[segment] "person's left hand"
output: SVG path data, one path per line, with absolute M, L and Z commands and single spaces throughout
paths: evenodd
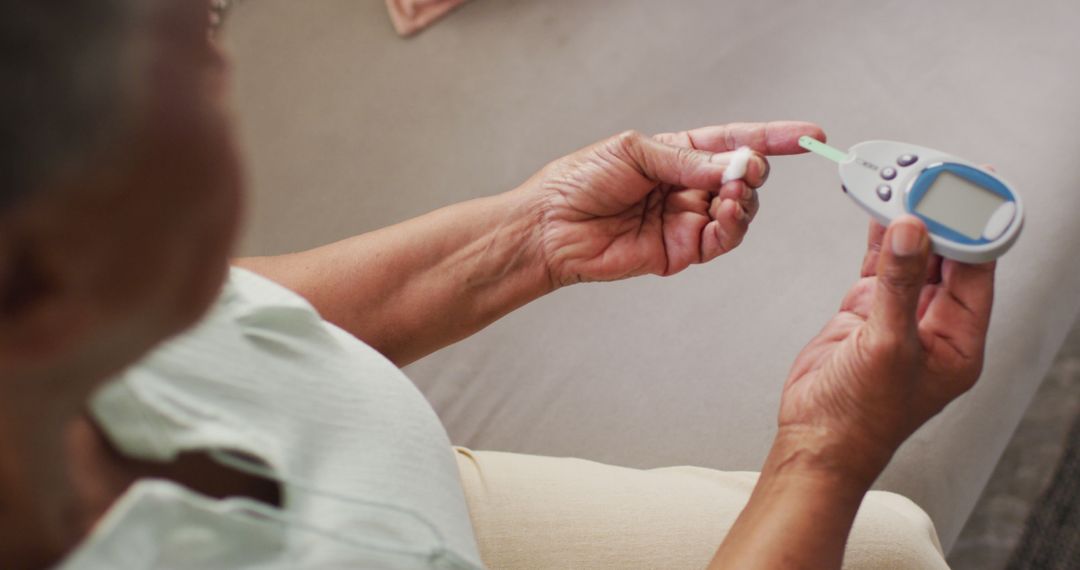
M 974 385 L 981 373 L 992 306 L 996 263 L 966 264 L 932 255 L 930 238 L 923 223 L 912 215 L 896 219 L 888 228 L 871 221 L 868 250 L 862 265 L 861 279 L 848 291 L 838 312 L 797 357 L 784 388 L 779 417 L 779 440 L 823 456 L 833 475 L 854 474 L 869 485 L 903 441 L 945 406 Z
M 824 141 L 824 133 L 817 125 L 801 122 L 773 122 L 723 125 L 648 137 L 632 130 L 600 142 L 547 165 L 533 180 L 542 201 L 539 237 L 553 285 L 560 286 L 587 281 L 608 281 L 646 274 L 672 275 L 695 263 L 706 262 L 739 246 L 758 209 L 757 189 L 767 180 L 769 166 L 764 156 L 804 152 L 796 143 L 803 134 Z M 721 182 L 734 150 L 745 145 L 754 151 L 742 179 Z

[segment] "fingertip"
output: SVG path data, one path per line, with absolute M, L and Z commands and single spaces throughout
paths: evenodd
M 737 201 L 727 198 L 718 200 L 720 202 L 713 207 L 713 217 L 715 222 L 719 224 L 718 233 L 721 237 L 730 238 L 740 233 L 745 231 L 749 223 L 749 216 Z M 721 239 L 722 243 L 726 240 Z
M 723 240 L 721 227 L 717 220 L 712 220 L 706 225 L 702 231 L 702 244 L 701 263 L 707 262 L 715 258 L 724 253 L 722 244 Z
M 734 220 L 741 223 L 747 221 L 747 214 L 736 200 L 725 200 L 721 206 L 723 214 L 730 219 Z
M 958 261 L 951 259 L 943 259 L 941 270 L 943 280 L 948 281 L 949 277 L 957 273 L 961 273 L 965 275 L 971 275 L 988 274 L 993 275 L 996 271 L 997 260 L 993 260 L 988 262 L 971 264 Z
M 752 190 L 746 182 L 742 179 L 734 179 L 723 183 L 719 189 L 717 196 L 723 200 L 744 200 L 749 198 L 752 194 Z
M 929 273 L 930 241 L 925 225 L 917 217 L 905 215 L 892 221 L 886 230 L 877 259 L 876 275 L 886 284 L 886 288 L 902 296 L 901 291 L 909 291 L 924 284 Z
M 871 219 L 868 229 L 867 238 L 867 244 L 868 250 L 879 251 L 881 248 L 887 228 L 875 219 Z
M 827 136 L 823 128 L 816 124 L 807 122 L 808 123 L 804 123 L 804 128 L 806 129 L 805 136 L 809 136 L 821 142 L 827 142 Z
M 903 215 L 892 222 L 886 231 L 885 238 L 893 255 L 905 258 L 919 256 L 928 252 L 929 244 L 929 237 L 925 224 L 917 217 L 910 215 Z
M 748 221 L 741 207 L 735 201 L 725 200 L 721 207 L 722 214 L 717 220 L 717 235 L 722 251 L 731 251 L 740 244 L 746 232 L 748 225 Z
M 798 142 L 801 137 L 808 137 L 814 139 L 820 142 L 827 142 L 827 136 L 823 129 L 818 125 L 812 122 L 796 121 L 788 121 L 782 123 L 784 128 L 776 130 L 784 134 L 780 137 L 784 142 L 780 144 L 770 144 L 770 150 L 776 149 L 776 152 L 770 152 L 770 154 L 802 154 L 809 151 L 802 147 Z
M 761 153 L 755 151 L 752 155 L 749 170 L 745 179 L 748 185 L 752 188 L 760 188 L 767 180 L 771 170 L 770 164 L 767 158 Z

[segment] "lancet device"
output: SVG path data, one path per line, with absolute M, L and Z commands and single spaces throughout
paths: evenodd
M 911 214 L 921 219 L 929 231 L 934 251 L 945 257 L 968 263 L 988 262 L 1003 255 L 1018 238 L 1023 224 L 1023 209 L 1019 194 L 1000 177 L 970 162 L 937 150 L 901 142 L 876 140 L 859 143 L 845 152 L 804 135 L 799 141 L 800 146 L 839 164 L 839 172 L 844 192 L 885 226 L 900 215 Z

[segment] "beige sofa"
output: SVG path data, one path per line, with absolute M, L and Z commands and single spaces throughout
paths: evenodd
M 412 40 L 395 37 L 382 2 L 374 0 L 253 0 L 240 5 L 226 33 L 236 56 L 237 100 L 252 163 L 253 203 L 244 249 L 247 254 L 298 250 L 385 225 L 449 203 L 512 188 L 549 160 L 627 127 L 656 132 L 722 122 L 790 118 L 818 121 L 840 147 L 873 138 L 907 140 L 991 163 L 1020 188 L 1027 207 L 1027 228 L 1002 264 L 985 373 L 978 386 L 917 434 L 900 452 L 878 485 L 910 496 L 932 515 L 946 548 L 953 542 L 1080 306 L 1080 107 L 1079 38 L 1080 4 L 1072 0 L 1030 3 L 944 2 L 720 2 L 713 0 L 475 0 Z M 472 447 L 582 457 L 632 466 L 687 464 L 739 470 L 758 468 L 770 441 L 781 383 L 795 354 L 828 318 L 857 274 L 868 217 L 840 193 L 835 170 L 819 158 L 777 158 L 752 231 L 738 251 L 676 277 L 574 287 L 540 300 L 469 339 L 407 369 L 435 406 L 455 442 Z

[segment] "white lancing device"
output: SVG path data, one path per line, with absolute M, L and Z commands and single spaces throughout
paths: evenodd
M 839 164 L 839 172 L 845 193 L 883 225 L 902 215 L 911 214 L 921 219 L 929 231 L 934 251 L 944 257 L 967 263 L 988 262 L 1001 256 L 1016 242 L 1023 225 L 1023 207 L 1019 194 L 1002 178 L 968 161 L 931 148 L 893 141 L 875 140 L 859 143 L 845 152 L 808 137 L 801 137 L 799 145 Z

